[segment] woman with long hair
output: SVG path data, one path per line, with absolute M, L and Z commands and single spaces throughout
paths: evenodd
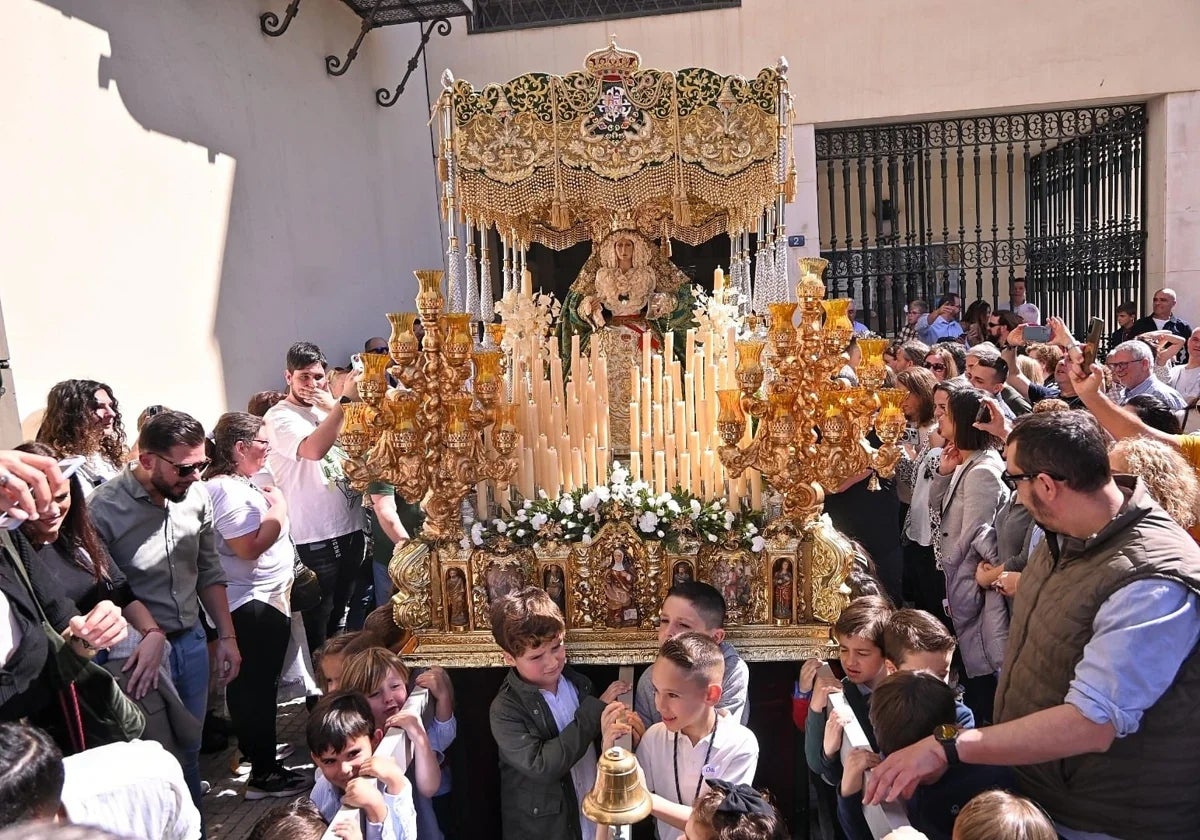
M 211 462 L 203 477 L 212 500 L 218 555 L 226 577 L 231 616 L 238 638 L 255 640 L 243 652 L 242 670 L 226 688 L 226 699 L 240 747 L 252 766 L 245 793 L 246 800 L 292 796 L 307 789 L 309 782 L 281 765 L 276 757 L 276 695 L 291 632 L 290 587 L 292 583 L 295 553 L 288 531 L 287 504 L 278 488 L 256 486 L 250 479 L 264 469 L 270 445 L 264 432 L 264 419 L 242 411 L 223 414 L 215 426 L 207 449 Z
M 961 324 L 968 345 L 972 346 L 988 339 L 987 323 L 991 313 L 991 305 L 985 300 L 977 299 L 967 309 L 962 319 Z
M 959 375 L 960 371 L 954 355 L 945 347 L 935 345 L 931 347 L 925 360 L 925 366 L 939 383 L 955 378 Z
M 73 477 L 54 489 L 54 503 L 47 515 L 24 523 L 20 530 L 34 550 L 44 570 L 57 580 L 64 594 L 83 615 L 106 600 L 119 607 L 131 631 L 125 641 L 98 655 L 96 660 L 116 676 L 122 687 L 147 715 L 143 739 L 158 741 L 177 758 L 182 758 L 184 742 L 198 738 L 198 723 L 193 726 L 170 681 L 169 671 L 165 666 L 169 652 L 166 636 L 144 604 L 135 597 L 123 572 L 111 559 L 89 515 L 82 482 Z M 59 457 L 50 447 L 36 441 L 19 445 L 16 450 L 48 457 Z
M 934 416 L 934 395 L 938 382 L 928 369 L 915 367 L 901 371 L 897 376 L 897 386 L 908 392 L 901 406 L 908 422 L 901 459 L 896 469 L 896 489 L 902 504 L 901 530 L 903 565 L 903 586 L 905 598 L 950 625 L 942 603 L 945 596 L 944 577 L 937 568 L 933 550 L 933 535 L 938 526 L 938 514 L 930 508 L 930 495 L 943 441 L 937 433 L 937 423 Z
M 48 446 L 60 456 L 83 456 L 88 460 L 76 475 L 81 476 L 85 495 L 89 495 L 94 488 L 117 475 L 122 469 L 126 456 L 125 432 L 118 403 L 110 386 L 94 380 L 70 379 L 55 384 L 48 393 L 46 411 L 37 435 L 37 441 Z
M 1000 441 L 976 425 L 986 394 L 974 388 L 949 386 L 939 383 L 934 395 L 939 435 L 946 440 L 936 472 L 930 499 L 931 506 L 940 513 L 940 527 L 935 534 L 935 556 L 946 577 L 946 596 L 964 671 L 965 701 L 981 724 L 992 721 L 993 703 L 1008 630 L 1008 611 L 1002 594 L 981 588 L 976 581 L 976 569 L 982 559 L 994 563 L 997 557 L 981 555 L 981 547 L 990 536 L 997 511 L 1007 502 L 1010 492 L 1003 478 L 1005 466 L 999 451 Z

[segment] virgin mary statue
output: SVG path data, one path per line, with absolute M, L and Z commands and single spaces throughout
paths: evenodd
M 650 341 L 654 352 L 662 353 L 664 333 L 673 330 L 682 333 L 695 324 L 692 313 L 694 299 L 687 276 L 636 230 L 620 229 L 607 236 L 587 260 L 565 298 L 560 336 L 562 355 L 569 364 L 572 335 L 580 335 L 581 351 L 587 351 L 594 338 L 608 358 L 610 447 L 614 456 L 624 458 L 630 450 L 629 419 L 633 372 L 638 369 L 644 337 Z M 675 341 L 676 353 L 682 358 L 683 340 Z

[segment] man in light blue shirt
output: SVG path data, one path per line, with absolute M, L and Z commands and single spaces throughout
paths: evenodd
M 1114 379 L 1125 388 L 1122 405 L 1135 397 L 1148 394 L 1159 398 L 1174 411 L 1181 411 L 1187 408 L 1187 402 L 1178 391 L 1163 382 L 1153 374 L 1153 352 L 1146 343 L 1136 339 L 1124 342 L 1111 350 L 1106 360 L 1107 366 L 1112 370 Z
M 911 792 L 921 776 L 955 761 L 1015 766 L 1023 792 L 1042 804 L 1067 840 L 1111 840 L 1118 837 L 1193 838 L 1200 809 L 1200 791 L 1192 791 L 1200 770 L 1200 756 L 1186 737 L 1197 730 L 1193 692 L 1200 681 L 1200 548 L 1149 496 L 1138 479 L 1110 474 L 1104 434 L 1093 417 L 1082 412 L 1031 415 L 1015 427 L 1007 442 L 1005 479 L 1047 535 L 1032 554 L 1015 597 L 1004 671 L 997 694 L 997 726 L 926 739 L 890 756 L 876 769 L 863 800 L 869 804 Z M 1170 777 L 1187 780 L 1181 788 L 1170 787 Z
M 917 320 L 916 328 L 921 341 L 931 346 L 942 340 L 957 340 L 964 333 L 959 320 L 960 303 L 957 293 L 946 293 L 939 298 L 936 307 L 932 312 L 924 314 Z

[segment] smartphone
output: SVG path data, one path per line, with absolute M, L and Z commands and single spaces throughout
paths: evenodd
M 79 470 L 86 461 L 85 456 L 73 456 L 59 461 L 58 466 L 64 478 L 68 480 Z M 7 512 L 0 513 L 0 526 L 8 530 L 15 530 L 25 521 L 9 516 Z
M 350 356 L 352 370 L 361 374 L 364 370 L 362 355 L 358 353 L 355 353 Z
M 904 445 L 918 446 L 920 441 L 918 428 L 907 426 L 901 438 L 900 443 Z
M 975 423 L 987 424 L 992 421 L 992 413 L 989 405 L 986 402 L 981 404 L 976 416 Z
M 1026 325 L 1023 332 L 1026 343 L 1045 343 L 1049 341 L 1050 337 L 1050 331 L 1049 327 L 1037 325 Z
M 1081 349 L 1083 357 L 1083 367 L 1085 372 L 1089 370 L 1091 366 L 1096 360 L 1097 350 L 1104 331 L 1105 323 L 1101 318 L 1093 317 L 1090 321 L 1088 334 L 1086 340 Z

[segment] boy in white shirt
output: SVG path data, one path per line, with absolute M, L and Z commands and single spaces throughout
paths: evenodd
M 320 772 L 311 796 L 326 821 L 332 821 L 343 804 L 362 811 L 364 840 L 417 840 L 416 817 L 411 785 L 393 757 L 373 755 L 384 734 L 375 727 L 371 708 L 365 696 L 356 692 L 341 691 L 326 696 L 312 709 L 306 731 L 308 745 L 314 763 Z
M 651 793 L 659 840 L 678 840 L 683 837 L 686 823 L 707 779 L 722 779 L 735 784 L 751 784 L 756 770 L 759 747 L 755 735 L 732 716 L 718 708 L 722 694 L 724 659 L 720 646 L 708 636 L 698 632 L 686 632 L 664 642 L 651 670 L 655 707 L 662 719 L 648 728 L 636 745 L 636 755 Z M 605 750 L 622 734 L 631 731 L 636 739 L 641 720 L 621 703 L 612 703 L 601 717 Z

